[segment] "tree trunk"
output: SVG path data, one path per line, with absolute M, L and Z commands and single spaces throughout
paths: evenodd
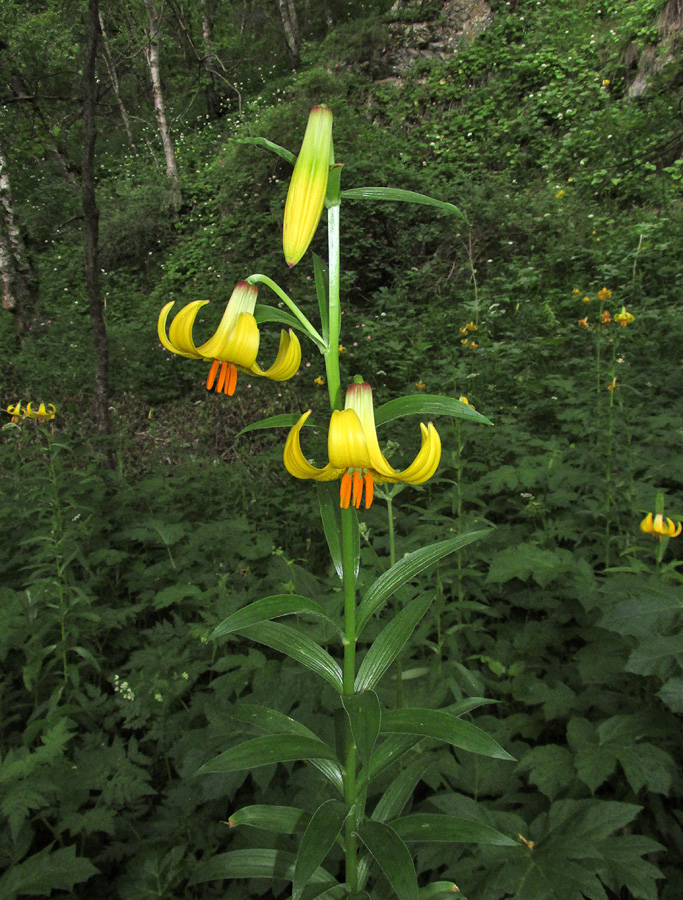
M 2 308 L 9 311 L 15 316 L 17 331 L 20 339 L 24 337 L 34 320 L 39 306 L 39 295 L 37 278 L 31 264 L 15 211 L 6 159 L 0 145 L 0 279 L 2 283 Z
M 299 59 L 299 32 L 296 12 L 293 0 L 277 0 L 286 42 L 291 55 L 295 61 Z
M 177 211 L 180 207 L 181 199 L 180 184 L 175 153 L 166 116 L 165 106 L 161 84 L 159 59 L 160 39 L 160 16 L 153 0 L 145 0 L 149 18 L 148 40 L 145 49 L 145 54 L 152 84 L 155 110 L 156 111 L 158 127 L 164 150 L 166 165 L 166 171 L 171 187 L 171 200 L 173 208 Z
M 85 276 L 89 305 L 89 311 L 95 355 L 95 405 L 99 433 L 104 437 L 111 433 L 109 410 L 108 343 L 100 288 L 98 258 L 99 213 L 96 201 L 94 160 L 96 135 L 95 113 L 96 109 L 96 64 L 99 23 L 98 0 L 89 0 L 86 30 L 86 46 L 82 77 L 84 141 L 82 163 L 82 194 L 84 217 L 85 255 Z M 105 466 L 111 469 L 113 461 L 109 449 L 105 456 Z
M 110 52 L 104 24 L 103 18 L 100 12 L 98 17 L 102 42 L 102 53 L 112 86 L 116 98 L 127 135 L 132 147 L 135 143 L 128 113 L 121 96 L 117 72 Z

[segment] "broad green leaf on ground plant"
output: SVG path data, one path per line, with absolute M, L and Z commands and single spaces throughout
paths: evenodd
M 339 501 L 339 490 L 337 484 L 322 483 L 316 485 L 323 528 L 334 566 L 340 579 L 343 578 L 341 539 L 341 519 Z M 358 576 L 360 560 L 360 535 L 356 510 L 352 508 L 348 511 L 353 521 L 353 528 L 354 544 L 353 548 L 354 566 L 354 578 Z
M 652 792 L 668 795 L 675 770 L 674 760 L 663 749 L 643 740 L 643 724 L 639 716 L 613 716 L 596 727 L 586 719 L 578 717 L 571 719 L 567 728 L 567 737 L 574 754 L 574 762 L 578 776 L 594 793 L 614 772 L 619 762 L 632 789 L 636 794 L 645 786 Z
M 273 622 L 266 622 L 240 629 L 240 633 L 247 638 L 266 645 L 291 657 L 305 666 L 325 680 L 341 693 L 343 689 L 342 671 L 338 663 L 321 647 L 315 641 L 291 627 Z
M 321 804 L 313 814 L 302 838 L 297 856 L 293 880 L 292 893 L 293 900 L 299 900 L 303 890 L 326 857 L 340 832 L 349 810 L 348 805 L 336 800 L 328 800 Z
M 555 579 L 566 576 L 576 564 L 575 558 L 570 551 L 560 548 L 553 551 L 544 549 L 531 543 L 521 543 L 513 547 L 509 547 L 497 552 L 492 556 L 486 583 L 504 583 L 515 578 L 525 581 L 531 578 L 541 587 L 546 587 Z
M 382 713 L 381 733 L 397 733 L 419 735 L 444 741 L 469 752 L 500 759 L 513 760 L 514 758 L 483 730 L 450 714 L 446 711 L 415 708 L 411 709 L 392 709 Z
M 377 426 L 398 418 L 410 415 L 425 416 L 446 415 L 480 424 L 493 425 L 491 421 L 468 405 L 455 398 L 439 395 L 417 394 L 397 398 L 381 405 L 375 411 L 375 422 Z
M 441 814 L 417 813 L 391 821 L 390 825 L 399 836 L 405 841 L 468 842 L 501 846 L 517 846 L 517 842 L 489 826 L 469 820 Z
M 251 805 L 240 809 L 229 815 L 228 824 L 232 827 L 243 825 L 253 826 L 269 831 L 282 834 L 292 834 L 304 831 L 310 817 L 304 810 L 295 807 L 271 805 Z
M 678 660 L 683 660 L 683 633 L 671 635 L 654 634 L 642 640 L 638 647 L 631 653 L 625 668 L 627 672 L 643 675 L 655 675 L 663 681 L 678 673 L 680 666 Z
M 371 690 L 366 690 L 341 699 L 349 719 L 351 730 L 361 764 L 367 770 L 369 765 L 369 761 L 379 733 L 381 718 L 381 711 L 378 696 Z
M 194 870 L 189 882 L 192 885 L 214 880 L 242 878 L 268 878 L 292 881 L 294 875 L 295 857 L 293 853 L 281 850 L 251 849 L 229 851 L 200 862 Z M 341 898 L 344 893 L 343 889 L 328 872 L 321 868 L 313 874 L 311 880 L 325 886 L 325 890 L 330 890 L 330 897 Z
M 403 841 L 390 826 L 371 820 L 366 820 L 358 830 L 359 837 L 382 870 L 390 885 L 399 900 L 417 900 L 418 894 L 417 878 L 411 854 Z
M 201 766 L 196 774 L 223 773 L 233 772 L 281 762 L 310 759 L 323 759 L 336 760 L 336 754 L 331 748 L 319 739 L 302 735 L 282 734 L 272 734 L 251 739 L 225 751 Z
M 412 634 L 415 628 L 426 612 L 434 598 L 434 594 L 426 594 L 415 598 L 384 627 L 369 649 L 360 666 L 355 681 L 355 691 L 359 692 L 372 689 L 400 653 Z
M 375 807 L 371 816 L 374 821 L 387 822 L 399 815 L 408 801 L 412 796 L 417 785 L 431 764 L 431 762 L 423 757 L 419 757 L 409 762 L 406 766 L 389 785 Z
M 301 322 L 294 316 L 284 310 L 262 304 L 257 304 L 254 310 L 254 318 L 258 324 L 269 322 L 278 322 L 286 325 L 290 328 L 301 330 Z
M 683 677 L 672 677 L 665 682 L 657 693 L 657 695 L 674 713 L 679 714 L 683 713 Z
M 52 896 L 54 891 L 72 891 L 75 885 L 88 880 L 99 871 L 86 857 L 76 856 L 76 849 L 73 845 L 53 850 L 53 843 L 49 846 L 14 865 L 0 877 L 0 896 L 9 900 L 28 895 Z
M 576 777 L 573 754 L 564 746 L 552 744 L 533 747 L 525 753 L 518 765 L 517 772 L 529 772 L 529 781 L 533 784 L 544 794 L 552 800 L 569 787 Z
M 301 417 L 297 412 L 292 414 L 282 414 L 270 417 L 248 425 L 234 436 L 238 437 L 250 431 L 274 428 L 291 428 L 298 422 Z M 311 421 L 309 417 L 304 424 L 304 427 L 319 427 L 316 423 Z
M 363 629 L 373 614 L 379 611 L 391 595 L 404 584 L 444 557 L 490 534 L 490 528 L 460 535 L 416 550 L 400 560 L 378 578 L 367 590 L 358 608 L 357 617 L 357 636 L 359 637 Z
M 305 597 L 294 594 L 280 594 L 258 600 L 235 612 L 218 625 L 211 634 L 212 639 L 239 631 L 246 627 L 287 615 L 302 613 L 308 613 L 322 618 L 339 631 L 339 628 L 329 617 L 323 608 L 315 601 Z
M 436 208 L 443 212 L 456 214 L 466 221 L 465 215 L 452 203 L 440 200 L 412 191 L 387 187 L 364 187 L 341 191 L 340 199 L 367 200 L 375 200 L 395 202 L 407 202 L 431 206 Z
M 327 343 L 329 336 L 329 307 L 327 294 L 328 274 L 328 270 L 326 264 L 317 254 L 313 253 L 314 275 L 315 285 L 321 321 L 321 332 L 324 339 Z
M 683 611 L 683 603 L 680 597 L 680 591 L 672 586 L 659 583 L 656 587 L 649 584 L 636 596 L 625 599 L 605 611 L 597 624 L 601 627 L 622 635 L 629 635 L 640 638 L 646 638 L 669 629 L 678 614 Z
M 250 144 L 264 148 L 277 155 L 292 165 L 296 164 L 296 156 L 285 148 L 263 137 L 245 137 L 243 138 L 236 138 L 232 140 L 236 143 L 245 144 Z
M 276 710 L 248 703 L 240 703 L 228 707 L 227 713 L 230 717 L 251 725 L 256 728 L 269 734 L 276 734 L 283 733 L 301 735 L 316 739 L 316 735 L 303 724 Z M 316 767 L 343 795 L 343 782 L 341 769 L 339 764 L 329 759 L 318 759 L 310 760 L 311 764 Z

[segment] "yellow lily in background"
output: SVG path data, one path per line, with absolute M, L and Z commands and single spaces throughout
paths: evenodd
M 158 336 L 164 347 L 174 353 L 185 357 L 213 361 L 206 384 L 208 390 L 215 386 L 217 394 L 222 391 L 230 396 L 234 395 L 238 368 L 250 374 L 276 381 L 288 380 L 297 372 L 301 359 L 301 348 L 298 338 L 291 329 L 287 332 L 282 331 L 278 353 L 272 366 L 264 372 L 256 362 L 260 337 L 254 314 L 258 288 L 243 281 L 237 284 L 229 300 L 219 326 L 213 336 L 199 347 L 195 346 L 192 336 L 193 325 L 199 309 L 210 301 L 194 301 L 185 306 L 174 318 L 166 335 L 166 323 L 173 301 L 165 305 L 158 320 Z
M 622 306 L 621 312 L 614 316 L 614 321 L 619 323 L 622 326 L 626 326 L 633 322 L 635 318 L 631 313 L 626 310 L 625 306 Z
M 394 469 L 381 453 L 376 431 L 371 386 L 366 383 L 352 383 L 347 390 L 344 411 L 332 411 L 328 435 L 328 464 L 323 468 L 314 467 L 304 458 L 300 445 L 300 431 L 312 410 L 307 411 L 289 433 L 284 450 L 284 464 L 288 472 L 296 478 L 328 482 L 341 477 L 340 506 L 347 509 L 351 502 L 359 509 L 364 491 L 366 510 L 372 503 L 375 483 L 396 482 L 420 484 L 432 477 L 440 461 L 441 443 L 437 432 L 431 422 L 426 426 L 421 422 L 422 446 L 413 463 L 402 472 Z
M 652 535 L 661 541 L 661 536 L 676 537 L 681 534 L 683 526 L 680 522 L 676 524 L 669 518 L 664 519 L 663 514 L 659 513 L 653 517 L 653 513 L 649 513 L 640 524 L 641 531 Z
M 332 145 L 332 130 L 333 118 L 331 110 L 323 104 L 311 110 L 301 149 L 296 161 L 290 183 L 285 207 L 283 227 L 283 247 L 286 261 L 291 268 L 303 257 L 315 233 L 321 216 L 327 189 Z
M 47 409 L 45 403 L 40 403 L 37 410 L 33 410 L 32 403 L 28 402 L 24 416 L 38 420 L 41 422 L 45 422 L 53 420 L 55 418 L 56 408 L 53 404 L 49 404 Z
M 6 411 L 11 417 L 11 421 L 14 423 L 18 423 L 20 418 L 24 418 L 27 414 L 25 410 L 21 407 L 21 402 L 17 402 L 14 406 L 10 405 L 7 407 Z

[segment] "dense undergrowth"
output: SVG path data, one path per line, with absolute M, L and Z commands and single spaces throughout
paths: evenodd
M 395 499 L 398 554 L 486 523 L 496 526 L 490 537 L 443 561 L 400 597 L 404 602 L 426 588 L 437 594 L 403 662 L 403 703 L 437 707 L 472 695 L 497 700 L 475 719 L 518 760 L 515 765 L 423 743 L 409 765 L 422 769 L 412 811 L 453 813 L 492 825 L 519 842 L 515 848 L 416 844 L 418 872 L 454 879 L 469 899 L 675 900 L 683 891 L 680 718 L 683 711 L 682 581 L 677 571 L 680 539 L 659 543 L 637 527 L 663 491 L 666 516 L 683 518 L 680 404 L 682 173 L 681 69 L 662 46 L 661 2 L 524 2 L 495 5 L 492 25 L 446 61 L 420 60 L 398 80 L 381 71 L 382 49 L 390 39 L 386 15 L 345 23 L 306 49 L 297 72 L 275 75 L 236 112 L 210 122 L 201 117 L 177 135 L 185 202 L 176 220 L 169 214 L 164 184 L 146 150 L 130 154 L 112 131 L 99 144 L 103 279 L 112 359 L 115 470 L 103 471 L 89 410 L 92 367 L 79 235 L 69 218 L 79 200 L 37 165 L 26 167 L 18 188 L 40 275 L 44 315 L 20 348 L 9 315 L 0 316 L 2 405 L 21 399 L 56 403 L 54 424 L 7 423 L 0 433 L 0 706 L 1 891 L 6 896 L 119 897 L 126 900 L 284 895 L 284 882 L 191 882 L 197 863 L 228 847 L 295 846 L 290 838 L 227 827 L 230 810 L 249 802 L 317 806 L 300 765 L 258 767 L 250 774 L 192 777 L 205 760 L 251 733 L 244 701 L 276 706 L 332 741 L 331 695 L 290 661 L 241 639 L 209 641 L 215 623 L 258 596 L 289 591 L 329 599 L 339 590 L 322 532 L 312 520 L 315 491 L 283 471 L 281 432 L 237 433 L 256 418 L 324 406 L 321 358 L 309 343 L 296 379 L 274 389 L 240 376 L 236 398 L 206 396 L 201 365 L 163 352 L 154 329 L 163 302 L 211 298 L 203 327 L 214 325 L 236 280 L 256 271 L 277 277 L 312 317 L 316 302 L 310 265 L 287 271 L 277 241 L 289 172 L 286 163 L 238 139 L 259 133 L 295 151 L 309 107 L 323 99 L 335 112 L 335 150 L 346 188 L 377 183 L 421 191 L 458 204 L 471 226 L 408 205 L 343 203 L 344 370 L 372 381 L 379 401 L 424 389 L 468 398 L 495 426 L 437 423 L 445 452 L 436 479 Z M 366 515 L 362 557 L 369 574 L 387 568 L 387 508 L 378 500 Z M 415 450 L 413 430 L 386 427 L 399 461 Z M 643 94 L 628 93 L 649 52 L 653 60 Z M 383 704 L 395 704 L 396 682 L 388 676 L 379 690 Z M 624 306 L 636 318 L 623 328 L 613 320 Z

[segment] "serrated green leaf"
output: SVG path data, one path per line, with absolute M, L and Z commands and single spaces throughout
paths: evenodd
M 359 836 L 370 853 L 379 865 L 393 890 L 397 896 L 398 900 L 417 900 L 418 896 L 417 876 L 411 854 L 403 841 L 390 826 L 373 820 L 366 820 L 360 827 L 358 831 Z
M 275 734 L 258 737 L 242 743 L 220 754 L 200 767 L 197 774 L 224 773 L 239 771 L 282 762 L 311 759 L 325 759 L 336 760 L 336 755 L 330 747 L 317 738 L 302 735 L 282 734 Z
M 76 848 L 72 845 L 54 850 L 52 844 L 38 852 L 28 857 L 21 862 L 14 865 L 0 878 L 0 896 L 9 898 L 16 896 L 52 896 L 54 891 L 72 891 L 75 884 L 84 882 L 100 872 L 86 857 L 76 856 Z
M 229 816 L 228 822 L 231 827 L 243 825 L 257 827 L 269 831 L 282 834 L 293 834 L 299 832 L 303 832 L 310 817 L 304 810 L 294 807 L 270 805 L 251 805 L 237 810 Z
M 415 598 L 386 625 L 370 647 L 359 668 L 355 682 L 355 692 L 368 691 L 375 686 L 402 650 L 432 602 L 434 595 L 426 594 Z
M 221 636 L 237 632 L 246 627 L 286 615 L 306 613 L 322 618 L 339 631 L 339 628 L 327 615 L 324 609 L 314 600 L 295 594 L 280 594 L 258 600 L 235 612 L 218 625 L 211 634 L 211 638 L 215 639 Z
M 519 772 L 529 772 L 529 781 L 552 800 L 556 797 L 571 784 L 575 777 L 574 759 L 571 752 L 565 746 L 553 745 L 539 745 L 527 751 L 517 767 Z
M 498 759 L 513 760 L 514 758 L 483 730 L 442 710 L 418 709 L 403 708 L 383 712 L 381 729 L 382 733 L 397 733 L 419 735 L 444 741 L 466 751 Z
M 277 308 L 262 304 L 256 304 L 254 311 L 254 318 L 258 324 L 269 322 L 278 322 L 296 330 L 302 330 L 301 322 L 296 317 L 285 311 Z
M 285 148 L 263 137 L 243 137 L 243 138 L 233 138 L 234 143 L 249 144 L 261 147 L 268 150 L 277 155 L 289 163 L 294 166 L 296 162 L 296 156 Z
M 400 560 L 377 579 L 366 591 L 357 611 L 357 638 L 359 636 L 372 615 L 379 611 L 390 596 L 404 584 L 444 557 L 488 535 L 492 529 L 486 529 L 457 536 L 419 549 Z
M 341 694 L 343 690 L 343 681 L 341 667 L 322 647 L 313 640 L 295 629 L 288 626 L 272 622 L 265 622 L 260 624 L 240 629 L 242 635 L 284 653 L 302 664 L 329 683 Z
M 454 204 L 436 199 L 420 193 L 407 190 L 384 187 L 364 187 L 341 191 L 340 196 L 342 200 L 374 200 L 394 202 L 406 202 L 435 207 L 444 213 L 456 214 L 466 222 L 466 217 Z
M 371 689 L 342 698 L 343 705 L 349 718 L 351 730 L 361 764 L 367 770 L 369 766 L 369 761 L 378 736 L 381 720 L 381 711 L 378 697 Z
M 467 842 L 503 846 L 517 846 L 518 842 L 513 840 L 490 826 L 466 819 L 440 814 L 418 813 L 393 820 L 390 824 L 396 833 L 405 841 Z
M 379 406 L 375 411 L 375 422 L 378 427 L 392 420 L 409 415 L 424 416 L 424 417 L 444 415 L 461 419 L 480 424 L 493 425 L 491 421 L 468 405 L 455 398 L 440 395 L 418 394 L 397 398 Z
M 296 861 L 293 881 L 292 894 L 293 900 L 299 900 L 303 890 L 326 857 L 340 832 L 348 813 L 348 805 L 336 800 L 327 800 L 314 812 L 303 836 Z

